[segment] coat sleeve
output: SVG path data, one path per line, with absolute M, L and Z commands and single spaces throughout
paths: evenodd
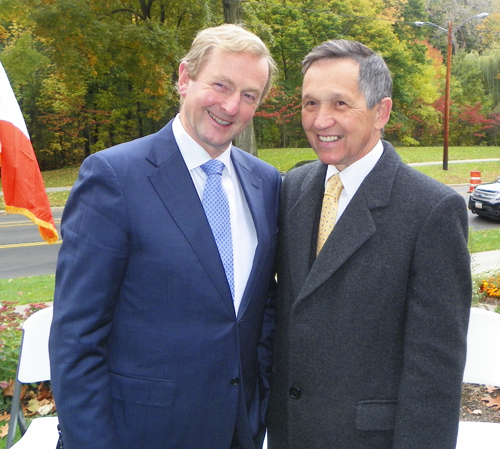
M 110 387 L 106 343 L 112 324 L 114 308 L 127 265 L 129 244 L 127 234 L 127 218 L 124 198 L 115 172 L 102 156 L 96 154 L 85 161 L 80 170 L 79 178 L 72 190 L 63 215 L 62 230 L 63 241 L 58 258 L 54 304 L 54 315 L 49 344 L 53 389 L 62 432 L 64 447 L 70 449 L 120 448 L 111 407 Z
M 430 212 L 419 233 L 413 256 L 408 285 L 403 370 L 399 392 L 393 449 L 455 449 L 461 397 L 462 379 L 466 356 L 466 340 L 471 301 L 471 283 L 470 258 L 467 246 L 468 228 L 467 212 L 462 198 L 453 191 L 443 197 Z
M 269 285 L 266 306 L 264 316 L 261 336 L 258 351 L 260 375 L 264 391 L 261 409 L 262 422 L 265 422 L 265 417 L 270 391 L 270 381 L 272 358 L 272 346 L 275 330 L 275 301 L 277 285 L 276 280 L 276 268 L 273 268 L 272 275 Z M 275 192 L 272 202 L 273 206 L 270 208 L 272 212 L 272 218 L 271 223 L 277 224 L 279 212 L 279 203 L 281 184 L 281 175 L 274 169 L 275 179 L 275 183 L 270 191 Z M 273 259 L 276 257 L 276 246 L 270 249 Z M 277 245 L 277 236 L 274 244 Z

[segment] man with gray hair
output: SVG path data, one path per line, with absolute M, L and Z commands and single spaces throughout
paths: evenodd
M 291 171 L 285 178 L 281 194 L 276 329 L 268 420 L 269 449 L 455 449 L 471 296 L 470 260 L 467 247 L 468 225 L 465 201 L 454 191 L 404 164 L 392 146 L 381 139 L 382 130 L 390 118 L 392 82 L 389 70 L 380 55 L 358 42 L 336 39 L 319 45 L 303 60 L 302 124 L 309 141 L 320 160 Z

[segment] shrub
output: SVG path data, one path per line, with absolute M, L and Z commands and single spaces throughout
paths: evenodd
M 15 377 L 17 369 L 17 365 L 22 334 L 21 325 L 30 315 L 39 310 L 47 307 L 47 304 L 28 304 L 23 311 L 17 306 L 18 302 L 3 302 L 0 311 L 0 387 L 3 391 L 9 384 L 11 379 Z
M 479 292 L 482 293 L 483 297 L 488 298 L 496 299 L 500 299 L 500 275 L 495 276 L 491 276 L 487 279 L 482 281 L 479 288 Z

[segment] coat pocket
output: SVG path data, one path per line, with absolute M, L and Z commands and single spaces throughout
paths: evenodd
M 174 385 L 172 381 L 159 379 L 139 378 L 125 376 L 114 373 L 110 373 L 111 396 L 114 399 L 126 402 L 142 405 L 160 407 L 167 407 L 171 404 L 173 399 Z
M 397 400 L 368 400 L 366 401 L 361 401 L 357 403 L 356 418 L 356 429 L 363 431 L 376 431 L 393 430 L 395 425 L 397 404 Z

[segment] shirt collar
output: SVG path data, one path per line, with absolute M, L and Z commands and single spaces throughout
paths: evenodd
M 210 155 L 185 131 L 180 119 L 179 114 L 177 114 L 172 123 L 172 130 L 179 149 L 189 171 L 196 169 L 211 159 Z M 218 157 L 216 159 L 223 162 L 229 173 L 232 177 L 233 168 L 231 162 L 231 150 L 232 144 L 229 144 L 228 148 Z
M 325 187 L 328 179 L 336 173 L 340 173 L 340 177 L 345 191 L 350 198 L 352 198 L 361 184 L 374 167 L 382 155 L 383 153 L 383 145 L 380 139 L 373 149 L 369 153 L 340 172 L 338 170 L 334 165 L 328 165 L 325 181 Z

